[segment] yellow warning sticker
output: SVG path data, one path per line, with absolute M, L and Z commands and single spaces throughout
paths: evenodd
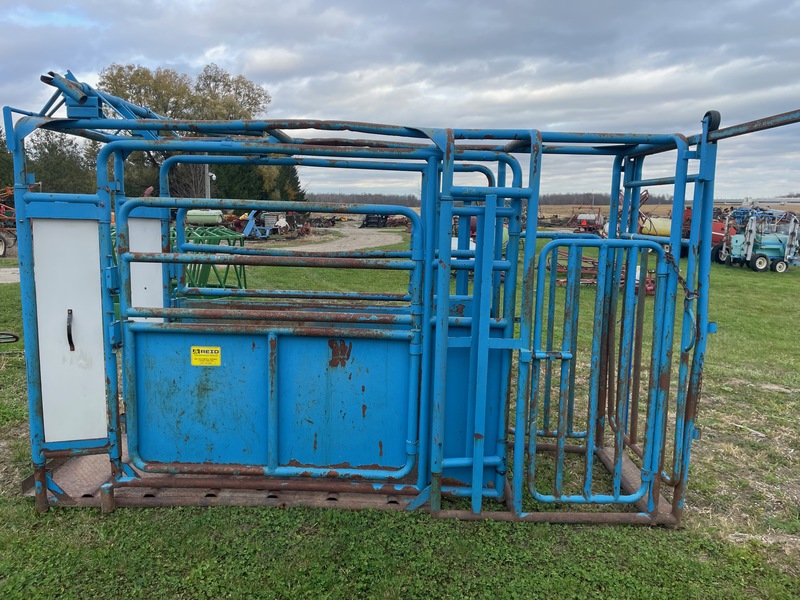
M 221 347 L 199 346 L 191 346 L 191 366 L 221 366 Z

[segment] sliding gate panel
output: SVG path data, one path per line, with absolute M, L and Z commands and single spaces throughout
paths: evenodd
M 277 397 L 280 418 L 279 443 L 279 459 L 281 465 L 345 468 L 400 468 L 406 463 L 406 450 L 409 386 L 409 342 L 400 340 L 375 340 L 355 338 L 287 337 L 278 339 Z
M 608 503 L 633 503 L 653 492 L 654 472 L 661 459 L 664 403 L 668 389 L 669 357 L 665 349 L 671 347 L 673 310 L 665 308 L 667 261 L 663 248 L 649 241 L 598 240 L 556 240 L 544 246 L 538 262 L 531 401 L 527 428 L 529 433 L 527 488 L 538 502 Z M 637 489 L 624 489 L 624 477 L 627 466 L 638 460 L 642 478 Z M 644 434 L 639 445 L 636 431 Z
M 138 430 L 138 453 L 143 461 L 164 463 L 267 464 L 268 400 L 269 380 L 267 366 L 269 362 L 267 337 L 199 333 L 164 332 L 140 332 L 135 335 L 136 411 Z
M 407 481 L 417 465 L 419 406 L 421 285 L 410 285 L 421 277 L 421 252 L 397 251 L 383 257 L 376 251 L 340 253 L 333 256 L 268 248 L 209 247 L 189 241 L 176 246 L 176 252 L 129 252 L 125 247 L 129 221 L 125 209 L 118 214 L 118 243 L 121 290 L 132 290 L 137 266 L 168 268 L 170 263 L 246 265 L 249 269 L 272 268 L 261 275 L 268 280 L 287 267 L 294 278 L 302 268 L 311 270 L 388 268 L 407 273 L 410 293 L 366 293 L 365 298 L 385 298 L 382 306 L 364 300 L 359 293 L 270 289 L 219 289 L 177 286 L 168 307 L 156 296 L 121 294 L 125 401 L 128 418 L 128 448 L 133 464 L 143 472 L 343 478 Z M 420 239 L 420 227 L 416 223 L 411 238 Z M 129 305 L 128 297 L 145 305 Z M 173 202 L 154 198 L 151 203 Z
M 409 384 L 409 342 L 400 340 L 275 336 L 271 342 L 267 335 L 222 334 L 204 330 L 194 333 L 166 330 L 135 333 L 136 419 L 139 432 L 131 452 L 147 463 L 188 463 L 260 465 L 269 471 L 270 453 L 275 453 L 279 467 L 401 469 L 406 461 Z M 161 470 L 151 464 L 146 470 Z

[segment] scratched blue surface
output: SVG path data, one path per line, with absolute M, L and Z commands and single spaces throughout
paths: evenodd
M 147 333 L 138 335 L 136 340 L 138 423 L 140 456 L 146 461 L 169 462 L 235 464 L 265 464 L 267 457 L 267 440 L 268 348 L 266 337 L 208 334 Z M 221 366 L 191 366 L 190 349 L 192 345 L 221 347 Z
M 281 337 L 278 342 L 278 388 L 280 424 L 279 447 L 279 461 L 281 465 L 306 466 L 376 466 L 399 469 L 405 462 L 409 356 L 408 342 L 362 339 Z

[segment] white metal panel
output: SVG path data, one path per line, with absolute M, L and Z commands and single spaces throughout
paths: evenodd
M 131 279 L 131 305 L 137 307 L 164 307 L 164 295 L 162 269 L 162 265 L 155 263 L 131 263 L 130 275 Z M 130 251 L 135 252 L 162 252 L 161 223 L 160 219 L 130 218 L 129 223 L 129 235 Z M 133 319 L 137 321 L 163 322 L 162 318 L 148 318 L 138 317 Z
M 50 442 L 105 438 L 107 434 L 107 425 L 99 239 L 98 222 L 90 221 L 34 219 L 32 223 L 34 269 L 39 337 L 39 349 L 45 441 Z M 72 335 L 75 350 L 71 352 L 67 337 L 67 317 L 69 309 L 73 310 Z

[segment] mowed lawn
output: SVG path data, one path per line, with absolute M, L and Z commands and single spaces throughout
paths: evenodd
M 800 352 L 798 348 L 800 267 L 781 275 L 712 265 L 712 316 L 720 330 L 711 338 L 698 421 L 703 438 L 695 444 L 683 529 L 610 526 L 576 526 L 435 520 L 425 513 L 227 507 L 150 509 L 119 509 L 107 516 L 94 509 L 56 508 L 43 515 L 35 512 L 32 499 L 20 497 L 19 482 L 30 472 L 24 363 L 20 343 L 0 347 L 0 598 L 90 598 L 108 596 L 120 598 L 464 598 L 800 598 Z M 21 331 L 19 284 L 0 284 L 0 331 Z M 396 285 L 392 273 L 381 285 Z M 12 266 L 15 261 L 2 258 L 0 266 Z

